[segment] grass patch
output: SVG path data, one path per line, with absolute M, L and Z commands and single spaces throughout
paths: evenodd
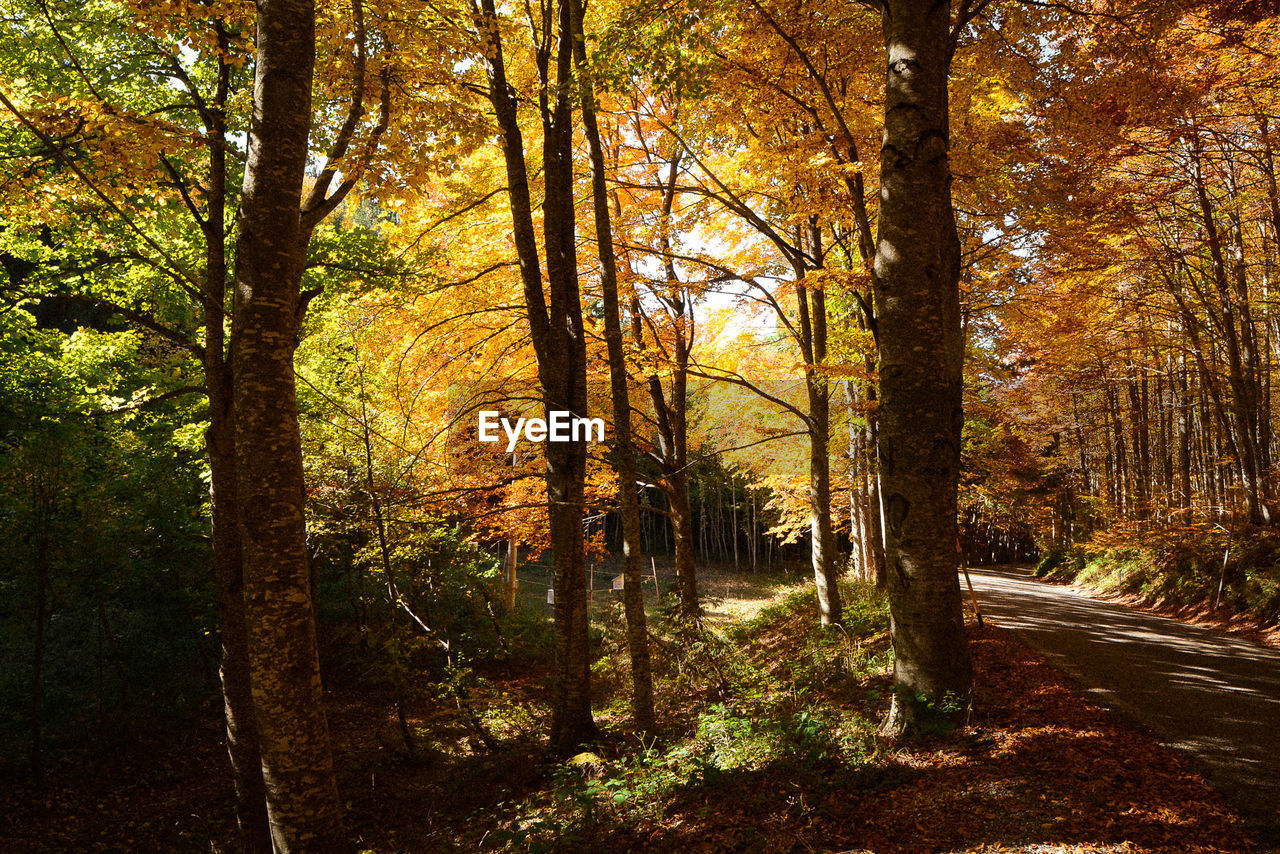
M 507 816 L 486 836 L 486 847 L 512 851 L 608 850 L 607 839 L 662 824 L 671 813 L 703 799 L 727 796 L 745 777 L 783 775 L 801 785 L 829 788 L 877 756 L 875 729 L 887 695 L 882 684 L 889 661 L 886 608 L 881 595 L 868 585 L 851 582 L 841 585 L 846 605 L 845 626 L 824 630 L 818 625 L 816 596 L 811 588 L 783 589 L 778 598 L 741 623 L 707 620 L 699 628 L 658 616 L 653 625 L 656 702 L 668 726 L 661 739 L 637 751 L 623 733 L 622 748 L 581 755 L 551 770 L 550 785 L 526 802 L 503 804 Z M 626 673 L 620 617 L 607 622 L 603 656 L 595 668 L 598 677 Z M 602 720 L 625 721 L 625 689 L 612 683 Z
M 1116 528 L 1098 542 L 1047 551 L 1034 572 L 1038 577 L 1083 584 L 1104 592 L 1133 595 L 1151 604 L 1190 607 L 1212 607 L 1215 603 L 1231 612 L 1246 615 L 1266 626 L 1280 624 L 1280 533 L 1270 528 L 1251 527 L 1231 532 L 1203 524 L 1143 531 Z

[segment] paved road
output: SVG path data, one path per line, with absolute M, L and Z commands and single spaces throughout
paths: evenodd
M 999 567 L 970 570 L 983 612 L 996 624 L 1011 629 L 1057 667 L 1072 676 L 1090 697 L 1125 713 L 1154 732 L 1166 745 L 1194 755 L 1206 777 L 1243 816 L 1268 850 L 1280 850 L 1280 652 L 1194 626 L 1084 596 L 1069 589 L 1036 581 L 1027 568 Z

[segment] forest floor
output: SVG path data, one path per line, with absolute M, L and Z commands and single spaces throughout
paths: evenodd
M 1154 731 L 1164 744 L 1192 756 L 1234 807 L 1243 813 L 1267 846 L 1280 847 L 1280 668 L 1280 652 L 1245 639 L 1085 595 L 1082 591 L 1036 580 L 1028 567 L 993 567 L 971 572 L 981 605 L 997 624 L 1011 630 L 1075 679 L 1091 698 L 1116 708 Z
M 705 589 L 712 594 L 706 631 L 691 634 L 654 621 L 662 738 L 644 751 L 627 727 L 625 676 L 609 615 L 603 617 L 597 677 L 597 714 L 607 739 L 596 751 L 560 765 L 545 758 L 538 737 L 545 732 L 545 668 L 535 664 L 480 673 L 468 684 L 473 719 L 426 685 L 408 702 L 407 719 L 417 749 L 408 752 L 391 704 L 368 690 L 331 685 L 329 712 L 349 829 L 363 852 L 501 851 L 669 852 L 1254 852 L 1239 817 L 1172 752 L 1083 697 L 1062 675 L 1000 628 L 969 626 L 978 685 L 969 727 L 921 742 L 886 746 L 874 732 L 888 701 L 888 657 L 883 605 L 871 591 L 849 586 L 849 636 L 816 629 L 816 604 L 805 580 L 709 573 Z M 215 716 L 179 732 L 139 732 L 132 748 L 58 766 L 41 794 L 26 785 L 0 786 L 0 851 L 233 852 L 230 791 Z

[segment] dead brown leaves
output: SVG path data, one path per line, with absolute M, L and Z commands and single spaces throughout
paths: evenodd
M 721 789 L 683 800 L 665 822 L 616 839 L 620 850 L 678 851 L 845 852 L 1107 852 L 1188 854 L 1255 850 L 1242 832 L 1240 821 L 1199 777 L 1157 742 L 1082 699 L 1059 674 L 997 628 L 973 629 L 970 636 L 979 683 L 970 729 L 933 743 L 898 750 L 865 767 L 830 771 L 826 780 L 766 771 L 724 781 Z

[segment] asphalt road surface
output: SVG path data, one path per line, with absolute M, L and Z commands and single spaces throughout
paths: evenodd
M 1267 851 L 1280 850 L 1280 652 L 1185 623 L 1093 599 L 1062 586 L 1039 582 L 1026 567 L 995 567 L 969 570 L 984 616 L 1010 630 L 1076 681 L 1088 697 L 1123 713 L 1151 731 L 1167 746 L 1192 755 L 1203 774 L 1244 818 Z

